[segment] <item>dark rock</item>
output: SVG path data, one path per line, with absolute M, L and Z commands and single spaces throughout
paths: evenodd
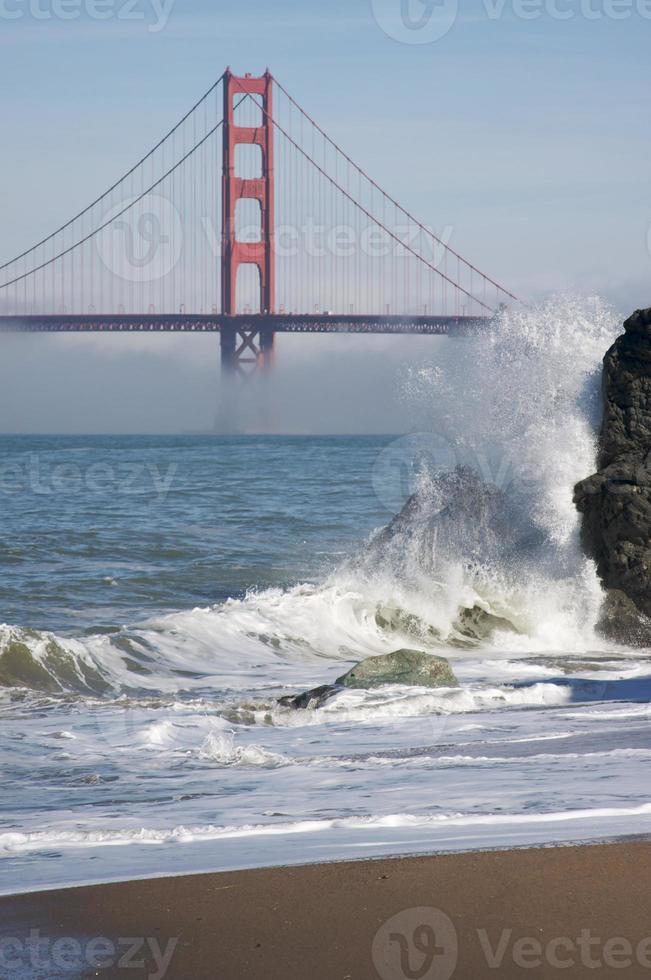
M 346 688 L 357 689 L 368 689 L 387 684 L 400 684 L 414 686 L 437 687 L 453 687 L 459 685 L 447 660 L 419 651 L 403 649 L 386 655 L 376 656 L 365 659 L 335 681 L 334 685 L 324 685 L 295 696 L 284 696 L 277 701 L 281 706 L 301 710 L 320 708 L 336 694 Z
M 613 462 L 629 455 L 638 460 L 645 457 L 651 450 L 651 309 L 635 312 L 624 324 L 625 333 L 617 339 L 604 358 L 603 388 L 604 398 L 604 414 L 601 434 L 598 466 L 601 471 Z
M 602 608 L 598 628 L 602 635 L 609 639 L 632 646 L 648 646 L 651 636 L 651 619 L 640 612 L 635 603 L 619 590 L 610 590 L 607 594 Z
M 467 564 L 494 562 L 501 564 L 521 558 L 541 544 L 544 536 L 542 531 L 532 528 L 530 522 L 519 520 L 514 512 L 515 501 L 501 489 L 484 479 L 471 467 L 457 466 L 454 470 L 436 475 L 426 492 L 413 494 L 401 511 L 373 541 L 367 553 L 367 560 L 388 563 L 404 577 L 408 572 L 413 542 L 418 544 L 418 564 L 421 571 L 430 571 L 440 555 L 463 555 Z
M 477 471 L 469 466 L 459 465 L 454 470 L 432 474 L 425 485 L 406 502 L 402 510 L 369 544 L 367 548 L 354 562 L 356 576 L 374 578 L 378 568 L 388 569 L 392 578 L 400 582 L 406 591 L 422 592 L 423 580 L 430 583 L 433 594 L 445 592 L 444 581 L 448 565 L 462 566 L 470 579 L 479 571 L 482 576 L 489 569 L 517 568 L 524 574 L 535 566 L 537 557 L 546 546 L 545 530 L 532 524 L 524 495 L 497 486 L 483 479 Z M 475 605 L 466 608 L 461 603 L 449 627 L 443 632 L 428 623 L 400 610 L 382 609 L 376 617 L 377 626 L 413 638 L 414 646 L 442 643 L 457 648 L 469 648 L 487 640 L 493 632 L 507 630 L 517 633 L 517 628 L 505 619 Z
M 295 696 L 285 696 L 278 699 L 278 703 L 282 706 L 301 710 L 312 709 L 321 707 L 342 688 L 335 685 L 323 685 Z
M 517 632 L 511 622 L 501 617 L 496 616 L 487 612 L 476 604 L 471 608 L 462 608 L 457 615 L 455 626 L 463 636 L 479 641 L 487 639 L 496 631 Z
M 367 689 L 387 684 L 398 684 L 431 687 L 456 687 L 458 683 L 450 666 L 446 659 L 415 650 L 403 649 L 389 654 L 367 658 L 338 679 L 335 684 L 348 688 Z
M 575 502 L 582 515 L 582 541 L 587 554 L 595 560 L 599 575 L 606 589 L 617 592 L 607 600 L 601 623 L 602 630 L 611 638 L 627 642 L 647 643 L 651 641 L 648 618 L 651 614 L 651 309 L 636 312 L 624 323 L 625 333 L 617 339 L 604 358 L 603 383 L 604 413 L 599 441 L 598 472 L 579 483 L 575 489 Z

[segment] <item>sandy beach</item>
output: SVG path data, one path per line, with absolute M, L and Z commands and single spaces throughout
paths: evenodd
M 393 980 L 408 978 L 477 980 L 484 977 L 642 977 L 651 973 L 651 846 L 645 842 L 522 850 L 341 863 L 153 879 L 20 895 L 1 898 L 3 977 L 166 977 L 170 980 Z

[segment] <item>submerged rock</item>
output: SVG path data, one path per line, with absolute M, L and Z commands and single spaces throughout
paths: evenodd
M 456 627 L 462 636 L 478 641 L 487 640 L 495 631 L 514 633 L 518 632 L 509 620 L 490 613 L 476 605 L 471 608 L 462 608 L 459 612 L 456 619 Z
M 626 642 L 651 643 L 651 624 L 647 619 L 651 614 L 651 309 L 635 312 L 624 324 L 625 333 L 617 339 L 604 358 L 603 383 L 604 415 L 599 439 L 598 472 L 577 484 L 574 497 L 576 505 L 582 516 L 582 539 L 586 553 L 595 560 L 598 573 L 606 589 L 619 593 L 609 598 L 602 617 L 602 631 L 611 638 Z
M 415 650 L 402 649 L 389 654 L 370 657 L 362 661 L 335 681 L 333 685 L 323 685 L 295 696 L 284 696 L 277 701 L 281 706 L 296 709 L 312 709 L 321 707 L 336 694 L 347 688 L 352 689 L 369 689 L 390 684 L 400 684 L 408 686 L 443 687 L 453 687 L 459 685 L 447 659 Z
M 336 680 L 336 684 L 347 688 L 368 689 L 387 684 L 401 684 L 413 686 L 440 687 L 457 686 L 457 681 L 448 661 L 444 658 L 411 649 L 402 649 L 389 654 L 370 657 L 360 663 Z
M 285 696 L 278 699 L 278 703 L 284 707 L 307 710 L 321 707 L 333 696 L 341 689 L 334 685 L 323 685 L 314 689 L 307 691 L 295 696 Z
M 529 522 L 518 519 L 513 495 L 484 480 L 471 466 L 457 466 L 454 470 L 434 475 L 426 489 L 409 498 L 402 510 L 372 542 L 365 556 L 366 561 L 390 564 L 404 579 L 415 559 L 420 571 L 435 572 L 440 556 L 463 556 L 465 565 L 492 563 L 499 565 L 520 560 L 544 543 L 544 533 Z

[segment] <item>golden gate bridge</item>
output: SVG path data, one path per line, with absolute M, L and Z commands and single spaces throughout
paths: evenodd
M 156 146 L 99 197 L 46 238 L 0 266 L 0 331 L 45 332 L 215 331 L 220 335 L 223 370 L 247 375 L 270 366 L 277 333 L 315 333 L 464 334 L 485 327 L 500 306 L 518 298 L 463 257 L 383 190 L 305 111 L 268 70 L 262 77 L 236 76 L 228 69 Z

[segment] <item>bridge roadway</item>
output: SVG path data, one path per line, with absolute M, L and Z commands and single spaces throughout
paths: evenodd
M 395 315 L 263 314 L 254 315 L 190 314 L 150 314 L 146 315 L 119 313 L 109 314 L 0 316 L 0 332 L 115 332 L 119 333 L 138 332 L 221 332 L 223 328 L 268 331 L 278 333 L 416 334 L 461 336 L 478 332 L 490 323 L 489 317 L 419 315 L 415 316 Z

